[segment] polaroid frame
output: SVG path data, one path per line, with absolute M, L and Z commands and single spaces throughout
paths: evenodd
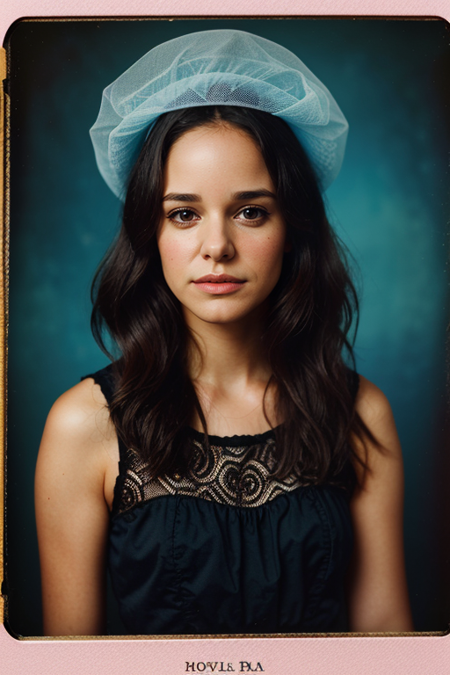
M 0 655 L 3 672 L 13 675 L 29 672 L 38 675 L 54 671 L 64 675 L 107 675 L 121 674 L 126 670 L 135 675 L 147 673 L 154 675 L 193 672 L 252 672 L 245 664 L 250 663 L 253 671 L 277 675 L 293 672 L 305 672 L 317 674 L 363 672 L 367 675 L 386 675 L 394 670 L 411 675 L 432 672 L 441 675 L 450 671 L 450 635 L 421 633 L 386 637 L 381 634 L 374 635 L 269 637 L 219 637 L 201 636 L 194 638 L 173 637 L 85 638 L 12 638 L 2 624 L 0 628 Z M 398 0 L 388 5 L 376 0 L 367 1 L 363 7 L 358 1 L 334 0 L 286 0 L 281 3 L 261 0 L 257 6 L 243 0 L 230 0 L 224 10 L 212 12 L 211 5 L 204 0 L 180 2 L 167 0 L 148 3 L 143 0 L 130 0 L 127 4 L 127 16 L 231 18 L 259 16 L 271 17 L 292 16 L 405 16 L 404 5 Z M 87 1 L 65 0 L 64 11 L 57 4 L 49 3 L 43 8 L 37 0 L 17 0 L 0 10 L 0 28 L 3 37 L 11 24 L 21 17 L 119 17 L 124 15 L 122 3 L 98 0 L 93 8 Z M 2 90 L 0 99 L 1 151 L 0 178 L 2 182 L 1 220 L 0 224 L 3 243 L 0 254 L 2 269 L 0 297 L 0 438 L 4 448 L 6 369 L 7 252 L 6 239 L 8 216 L 4 190 L 8 176 L 4 169 L 8 162 L 8 142 L 4 125 L 6 100 Z M 439 17 L 450 21 L 450 7 L 445 0 L 422 0 L 413 0 L 408 3 L 408 17 Z M 0 526 L 2 536 L 4 528 L 4 482 L 0 480 Z M 4 48 L 0 52 L 1 81 L 6 78 L 6 54 Z M 5 455 L 0 453 L 0 471 L 4 477 Z M 0 618 L 3 622 L 4 600 L 0 597 Z M 3 570 L 3 537 L 0 546 L 0 560 Z

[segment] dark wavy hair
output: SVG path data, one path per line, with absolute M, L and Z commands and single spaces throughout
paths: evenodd
M 154 475 L 186 473 L 192 448 L 189 443 L 189 426 L 196 410 L 202 423 L 207 444 L 207 424 L 193 384 L 188 376 L 187 357 L 190 335 L 183 319 L 180 304 L 168 287 L 163 276 L 156 237 L 160 221 L 164 166 L 171 146 L 184 133 L 201 125 L 227 124 L 245 131 L 259 146 L 274 185 L 292 249 L 285 257 L 280 279 L 272 293 L 265 331 L 261 337 L 272 372 L 270 383 L 276 384 L 278 417 L 285 422 L 275 428 L 277 460 L 274 475 L 282 479 L 294 471 L 308 484 L 340 483 L 353 459 L 359 461 L 348 439 L 356 436 L 362 440 L 370 434 L 355 411 L 355 386 L 345 360 L 354 367 L 352 342 L 349 337 L 358 309 L 357 296 L 349 274 L 343 249 L 329 224 L 317 179 L 306 154 L 289 126 L 281 119 L 261 111 L 231 106 L 206 106 L 179 110 L 159 116 L 146 140 L 129 179 L 120 234 L 98 269 L 92 288 L 93 308 L 91 325 L 96 340 L 105 353 L 114 361 L 104 339 L 106 329 L 119 351 L 114 367 L 116 383 L 110 414 L 119 436 L 126 445 L 139 451 Z

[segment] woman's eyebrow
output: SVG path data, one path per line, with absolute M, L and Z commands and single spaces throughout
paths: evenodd
M 246 191 L 238 192 L 233 195 L 233 199 L 238 200 L 244 200 L 242 201 L 250 200 L 261 197 L 268 197 L 276 200 L 276 195 L 268 190 L 262 188 L 262 189 Z
M 162 201 L 169 201 L 192 202 L 201 202 L 202 200 L 200 196 L 196 194 L 182 193 L 169 193 L 162 198 Z

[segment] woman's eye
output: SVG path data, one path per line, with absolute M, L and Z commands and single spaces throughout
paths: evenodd
M 188 209 L 180 209 L 168 215 L 169 219 L 175 222 L 182 223 L 189 223 L 196 219 L 196 214 L 192 210 Z
M 243 220 L 258 220 L 268 215 L 267 211 L 259 207 L 247 207 L 238 213 Z

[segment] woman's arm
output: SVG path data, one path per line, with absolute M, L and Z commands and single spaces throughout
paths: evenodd
M 109 517 L 108 507 L 104 497 L 105 472 L 109 458 L 106 448 L 108 436 L 109 416 L 98 386 L 91 380 L 85 380 L 61 396 L 53 406 L 47 420 L 39 452 L 35 480 L 35 502 L 41 569 L 44 627 L 44 635 L 89 635 L 102 634 L 105 629 L 105 554 Z
M 360 467 L 356 467 L 362 482 L 356 489 L 351 502 L 351 508 L 355 539 L 355 546 L 349 576 L 349 610 L 350 630 L 360 632 L 411 631 L 413 628 L 406 581 L 403 544 L 403 507 L 404 487 L 402 453 L 391 408 L 384 394 L 374 385 L 360 376 L 360 387 L 356 402 L 356 410 L 380 444 L 380 448 L 366 440 L 368 472 L 362 472 Z M 360 442 L 355 442 L 355 449 L 364 460 L 365 454 Z

